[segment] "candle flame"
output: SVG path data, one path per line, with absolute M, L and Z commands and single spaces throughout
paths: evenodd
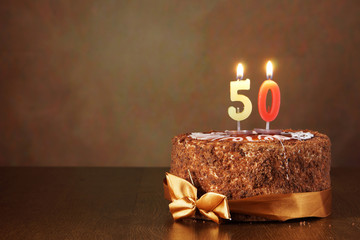
M 266 75 L 268 79 L 272 79 L 273 73 L 273 66 L 271 62 L 272 61 L 268 61 L 266 67 Z
M 237 67 L 237 79 L 243 79 L 244 72 L 244 68 L 242 64 L 240 62 Z

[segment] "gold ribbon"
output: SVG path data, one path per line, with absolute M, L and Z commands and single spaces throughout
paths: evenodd
M 237 213 L 247 215 L 263 217 L 272 220 L 285 221 L 291 219 L 309 217 L 328 217 L 331 213 L 331 205 L 332 199 L 331 188 L 322 191 L 312 192 L 307 192 L 283 194 L 274 194 L 262 195 L 235 200 L 231 200 L 227 201 L 226 196 L 211 192 L 204 194 L 200 199 L 196 201 L 197 189 L 187 181 L 166 172 L 166 178 L 167 182 L 164 181 L 164 190 L 165 198 L 172 201 L 169 206 L 172 214 L 175 220 L 187 217 L 194 217 L 196 206 L 202 214 L 219 224 L 219 216 L 226 219 L 230 219 L 230 213 L 225 210 L 230 208 L 231 213 Z M 223 198 L 223 202 L 219 201 Z
M 219 224 L 219 218 L 230 219 L 230 214 L 228 202 L 226 196 L 217 193 L 211 192 L 204 194 L 201 198 L 197 200 L 197 189 L 189 182 L 172 174 L 166 173 L 166 183 L 164 182 L 165 197 L 166 195 L 172 201 L 169 205 L 169 208 L 174 220 L 180 219 L 181 218 L 194 217 L 197 208 L 201 214 L 215 222 Z

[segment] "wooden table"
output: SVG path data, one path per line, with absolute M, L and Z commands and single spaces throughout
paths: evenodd
M 283 222 L 251 223 L 231 223 L 219 225 L 211 222 L 207 222 L 190 220 L 174 223 L 168 211 L 168 203 L 163 197 L 162 181 L 166 168 L 64 168 L 38 167 L 24 168 L 2 167 L 0 171 L 0 239 L 177 239 L 193 239 L 197 238 L 216 239 L 360 239 L 360 168 L 338 168 L 332 169 L 333 200 L 333 213 L 330 217 L 323 219 L 306 219 Z

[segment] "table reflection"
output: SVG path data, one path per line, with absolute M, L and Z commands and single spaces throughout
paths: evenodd
M 198 221 L 188 219 L 190 220 L 185 220 L 177 222 L 174 222 L 170 229 L 168 238 L 172 240 L 179 239 L 183 240 L 186 236 L 186 239 L 214 239 L 227 240 L 231 239 L 229 233 L 227 232 L 220 231 L 220 227 L 218 224 L 208 221 Z

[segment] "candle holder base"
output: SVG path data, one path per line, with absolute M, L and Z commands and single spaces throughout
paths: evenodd
M 225 130 L 225 133 L 231 135 L 231 136 L 246 135 L 252 135 L 257 134 L 252 130 Z
M 282 132 L 282 130 L 280 129 L 265 129 L 255 128 L 254 131 L 259 134 L 265 134 L 274 135 L 281 134 Z

